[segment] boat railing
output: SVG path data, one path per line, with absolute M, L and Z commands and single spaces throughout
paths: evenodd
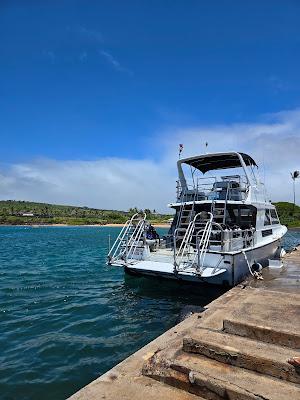
M 211 213 L 207 213 L 210 214 L 210 219 L 207 221 L 205 226 L 202 232 L 201 236 L 199 236 L 200 231 L 197 232 L 196 237 L 197 251 L 196 251 L 198 259 L 197 268 L 198 266 L 197 270 L 202 269 L 207 251 L 209 246 L 209 241 L 210 239 L 213 222 L 213 214 Z
M 137 249 L 140 248 L 144 249 L 144 244 L 143 242 L 141 247 L 142 236 L 144 235 L 145 229 L 146 218 L 146 214 L 144 214 L 144 218 L 139 221 L 137 225 L 135 230 L 126 243 L 125 250 L 125 263 L 126 261 L 127 263 L 128 259 L 133 259 L 135 258 Z
M 220 224 L 213 221 L 209 218 L 206 222 L 201 222 L 197 224 L 197 231 L 194 224 L 190 223 L 190 230 L 182 241 L 182 242 L 177 252 L 175 247 L 177 238 L 177 229 L 174 233 L 174 261 L 175 269 L 178 269 L 181 264 L 181 268 L 194 266 L 198 272 L 203 268 L 206 255 L 208 251 L 227 252 L 236 251 L 255 246 L 255 228 L 241 229 L 240 228 L 232 229 L 225 228 Z M 190 231 L 193 227 L 193 232 Z
M 229 229 L 215 222 L 212 222 L 212 227 L 209 238 L 208 249 L 212 251 L 224 251 L 226 252 L 231 251 L 235 251 L 247 248 L 254 246 L 255 242 L 255 228 L 240 229 L 242 228 Z M 198 234 L 201 235 L 201 230 Z
M 237 229 L 224 230 L 223 244 L 222 248 L 223 246 L 224 251 L 236 251 L 247 248 L 252 247 L 255 245 L 255 228 L 250 228 L 246 229 L 236 228 Z
M 187 201 L 191 201 L 192 198 L 195 198 L 195 200 L 205 200 L 212 189 L 213 185 L 216 181 L 216 177 L 198 177 L 197 179 L 193 179 L 192 183 L 187 183 L 185 187 L 183 187 L 178 179 L 176 187 L 177 200 Z
M 188 259 L 191 254 L 194 254 L 193 247 L 193 240 L 195 236 L 195 230 L 196 224 L 204 224 L 204 232 L 202 236 L 202 241 L 203 247 L 207 246 L 210 235 L 212 220 L 213 220 L 213 216 L 210 212 L 204 213 L 210 217 L 203 222 L 201 221 L 204 212 L 200 212 L 195 215 L 193 219 L 189 224 L 182 240 L 177 251 L 174 252 L 174 263 L 175 269 Z M 176 245 L 177 237 L 178 230 L 176 229 L 174 233 L 174 245 Z
M 219 250 L 221 250 L 223 242 L 223 233 L 224 231 L 221 225 L 217 223 L 210 219 L 206 223 L 202 223 L 200 228 L 195 234 L 195 243 L 196 247 L 186 259 L 186 264 L 189 266 L 193 266 L 198 273 L 203 269 L 205 258 L 207 251 L 211 249 L 212 244 L 219 247 Z M 216 234 L 221 236 L 216 241 Z
M 110 264 L 117 259 L 119 259 L 126 254 L 128 247 L 131 249 L 137 237 L 140 237 L 140 233 L 142 225 L 144 229 L 144 225 L 146 218 L 146 213 L 141 219 L 141 215 L 139 213 L 135 213 L 129 220 L 128 219 L 122 228 L 113 245 L 109 251 L 108 256 L 108 264 Z
M 212 177 L 198 177 L 193 179 L 191 183 L 187 183 L 184 188 L 178 180 L 176 187 L 177 193 L 177 201 L 183 201 L 188 202 L 193 200 L 197 201 L 206 200 L 225 200 L 225 195 L 228 201 L 240 201 L 245 200 L 248 194 L 249 186 L 248 182 L 244 176 L 236 175 L 230 175 L 232 176 Z M 226 193 L 228 189 L 228 193 Z
M 231 251 L 235 251 L 247 248 L 254 246 L 255 242 L 255 228 L 251 228 L 245 229 L 238 228 L 232 229 L 224 228 L 219 224 L 215 222 L 212 222 L 212 227 L 210 236 L 208 249 L 212 251 L 224 251 L 226 252 Z

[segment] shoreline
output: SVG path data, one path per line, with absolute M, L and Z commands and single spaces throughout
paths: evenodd
M 107 224 L 55 224 L 0 224 L 0 227 L 31 227 L 35 228 L 42 227 L 122 227 L 125 225 L 121 223 L 109 223 Z M 171 224 L 167 223 L 151 223 L 151 225 L 157 228 L 169 228 Z M 300 231 L 300 226 L 296 227 L 293 227 L 287 229 L 290 231 Z
M 117 224 L 110 223 L 112 224 L 103 224 L 105 225 L 97 224 L 85 224 L 79 225 L 65 224 L 0 224 L 0 227 L 30 227 L 34 228 L 43 227 L 122 227 L 125 225 L 123 224 Z M 153 223 L 152 226 L 159 228 L 169 228 L 170 226 L 169 224 L 165 223 L 157 223 L 159 224 Z

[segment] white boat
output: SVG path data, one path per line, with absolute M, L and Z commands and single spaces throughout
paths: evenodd
M 124 226 L 108 254 L 108 264 L 124 268 L 127 273 L 141 275 L 161 277 L 175 280 L 231 286 L 238 284 L 249 274 L 256 274 L 259 269 L 268 265 L 269 260 L 279 259 L 281 252 L 281 241 L 288 228 L 281 225 L 274 205 L 268 201 L 263 183 L 259 181 L 256 162 L 248 154 L 236 152 L 221 153 L 206 154 L 179 160 L 177 164 L 179 179 L 177 183 L 177 200 L 168 206 L 175 210 L 175 215 L 167 235 L 162 238 L 158 237 L 144 215 L 135 214 Z

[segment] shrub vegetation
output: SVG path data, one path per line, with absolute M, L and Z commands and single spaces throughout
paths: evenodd
M 143 210 L 139 210 L 135 207 L 131 208 L 127 211 L 107 210 L 93 208 L 51 204 L 22 201 L 9 200 L 5 201 L 0 201 L 0 224 L 17 225 L 54 224 L 81 225 L 92 225 L 96 224 L 103 225 L 111 223 L 125 223 L 127 219 L 137 212 L 145 212 L 149 220 L 153 223 L 166 223 L 172 215 L 158 213 L 154 210 L 147 209 Z M 280 202 L 275 203 L 281 222 L 289 227 L 300 227 L 300 207 L 288 202 Z
M 126 212 L 124 211 L 96 209 L 96 208 L 70 206 L 66 205 L 57 205 L 44 203 L 40 203 L 24 201 L 7 200 L 5 201 L 0 201 L 0 224 L 15 225 L 28 225 L 51 224 L 84 225 L 92 225 L 96 224 L 103 225 L 111 223 L 118 223 L 122 224 L 126 222 L 128 218 L 137 212 L 146 212 L 148 218 L 151 222 L 162 223 L 167 222 L 171 215 L 157 213 L 149 209 L 139 210 L 135 207 Z

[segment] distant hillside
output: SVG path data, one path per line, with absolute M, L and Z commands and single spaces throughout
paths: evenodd
M 107 210 L 85 207 L 80 207 L 65 205 L 56 205 L 52 204 L 23 201 L 8 200 L 6 201 L 0 201 L 0 224 L 18 225 L 47 224 L 57 224 L 80 225 L 98 224 L 103 225 L 109 223 L 124 223 L 132 215 L 139 210 L 133 208 L 128 211 Z M 170 215 L 159 214 L 154 211 L 145 210 L 149 219 L 154 222 L 163 222 L 170 218 Z
M 293 203 L 285 202 L 276 202 L 278 203 L 274 203 L 277 209 L 277 211 L 279 215 L 281 223 L 288 226 L 289 227 L 300 227 L 300 207 L 297 205 L 294 206 Z
M 85 207 L 80 207 L 65 205 L 59 205 L 22 201 L 6 200 L 8 201 L 0 201 L 0 224 L 19 225 L 46 224 L 90 225 L 95 224 L 103 225 L 111 223 L 123 223 L 138 210 L 135 208 L 130 209 L 129 211 L 107 210 Z M 293 203 L 285 202 L 275 203 L 281 222 L 290 227 L 300 227 L 300 207 L 296 205 L 294 209 Z M 148 219 L 154 223 L 161 223 L 166 222 L 173 215 L 161 214 L 145 209 Z

